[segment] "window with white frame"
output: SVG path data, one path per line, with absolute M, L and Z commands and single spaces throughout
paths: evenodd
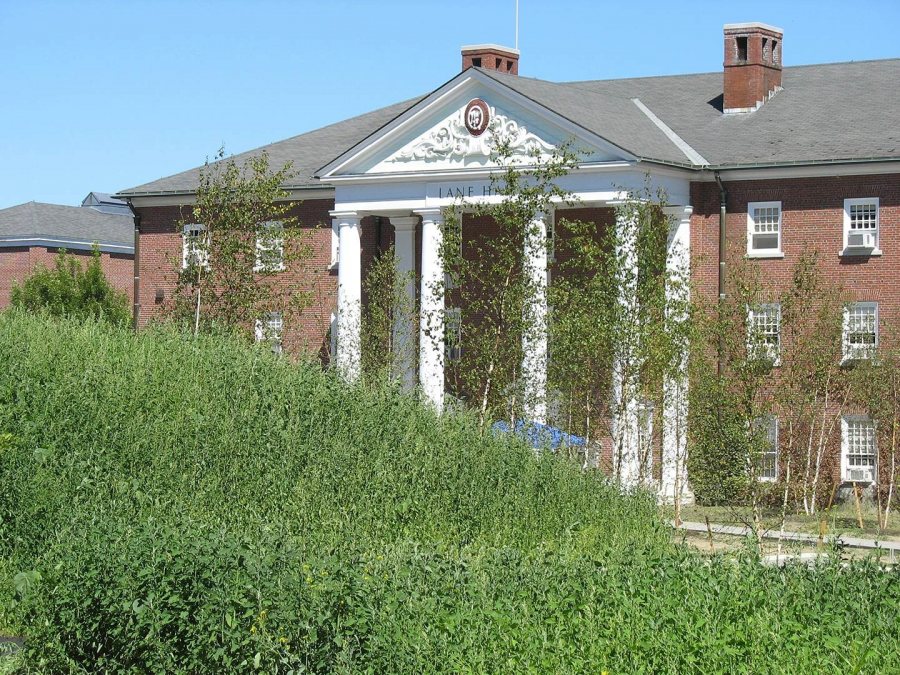
M 257 319 L 255 326 L 255 337 L 257 342 L 267 342 L 271 344 L 272 351 L 277 354 L 282 352 L 283 318 L 282 312 L 268 312 L 262 319 Z
M 848 305 L 844 310 L 843 335 L 843 360 L 848 361 L 874 358 L 878 344 L 878 306 L 876 302 L 859 302 Z
M 336 312 L 332 312 L 330 315 L 329 328 L 329 360 L 333 363 L 337 356 L 338 338 L 338 325 Z
M 879 198 L 857 198 L 844 200 L 844 253 L 853 253 L 868 254 L 878 251 L 879 241 Z
M 339 225 L 337 219 L 332 219 L 331 238 L 331 259 L 329 267 L 334 268 L 338 265 L 339 259 Z
M 445 352 L 447 360 L 451 362 L 456 362 L 460 360 L 461 356 L 462 328 L 461 308 L 457 307 L 445 309 Z
M 748 318 L 748 354 L 751 358 L 768 360 L 778 365 L 780 354 L 780 331 L 781 309 L 779 303 L 770 303 L 757 305 L 750 308 Z
M 842 420 L 842 477 L 844 481 L 861 482 L 874 482 L 877 457 L 877 448 L 874 422 L 865 416 L 845 416 Z
M 757 478 L 763 481 L 775 481 L 778 476 L 778 421 L 776 417 L 770 415 L 754 419 L 753 428 L 755 441 Z
M 284 236 L 282 223 L 277 221 L 270 221 L 261 224 L 258 229 L 256 240 L 256 259 L 254 267 L 254 272 L 276 272 L 284 270 Z
M 748 204 L 748 229 L 747 254 L 753 256 L 781 255 L 782 210 L 780 201 L 773 202 L 752 202 Z
M 208 268 L 208 247 L 207 243 L 204 239 L 206 229 L 203 224 L 185 224 L 182 233 L 182 265 L 183 269 L 194 266 Z

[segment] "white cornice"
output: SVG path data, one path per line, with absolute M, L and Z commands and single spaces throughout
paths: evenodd
M 136 208 L 158 207 L 165 206 L 189 206 L 196 203 L 196 193 L 186 193 L 131 196 L 127 197 Z M 301 201 L 313 199 L 334 199 L 334 188 L 325 183 L 321 187 L 311 188 L 284 188 L 288 195 L 283 201 Z
M 717 170 L 722 181 L 763 180 L 772 180 L 794 178 L 836 177 L 851 176 L 895 174 L 900 174 L 900 161 L 875 161 L 871 162 L 855 162 L 763 167 L 733 168 Z M 703 182 L 710 182 L 715 181 L 714 166 L 709 169 L 696 174 L 694 181 Z
M 82 240 L 59 239 L 50 237 L 12 237 L 0 237 L 0 248 L 36 247 L 42 247 L 72 250 L 80 250 L 91 251 L 96 244 L 100 252 L 130 255 L 134 254 L 133 246 Z

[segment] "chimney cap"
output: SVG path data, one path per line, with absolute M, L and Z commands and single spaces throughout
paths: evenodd
M 485 51 L 506 53 L 511 55 L 520 56 L 520 50 L 492 43 L 483 43 L 485 44 L 464 45 L 460 48 L 462 53 L 481 52 Z
M 747 22 L 743 23 L 732 23 L 724 25 L 724 31 L 764 30 L 783 35 L 784 32 L 782 28 L 759 22 Z

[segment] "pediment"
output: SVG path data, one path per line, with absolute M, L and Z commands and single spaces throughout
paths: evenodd
M 441 172 L 489 169 L 497 166 L 496 149 L 501 141 L 507 142 L 512 162 L 524 166 L 548 159 L 561 144 L 568 143 L 582 154 L 584 161 L 596 162 L 630 160 L 622 150 L 589 133 L 543 106 L 476 70 L 465 72 L 321 170 L 319 174 L 322 178 Z

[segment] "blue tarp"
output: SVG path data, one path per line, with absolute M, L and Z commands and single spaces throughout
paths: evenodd
M 569 447 L 583 447 L 586 443 L 585 438 L 566 433 L 555 427 L 534 422 L 517 421 L 515 425 L 515 434 L 525 439 L 535 449 L 548 449 L 555 451 L 564 446 Z M 495 432 L 506 433 L 512 432 L 509 424 L 503 420 L 493 423 L 492 428 Z

